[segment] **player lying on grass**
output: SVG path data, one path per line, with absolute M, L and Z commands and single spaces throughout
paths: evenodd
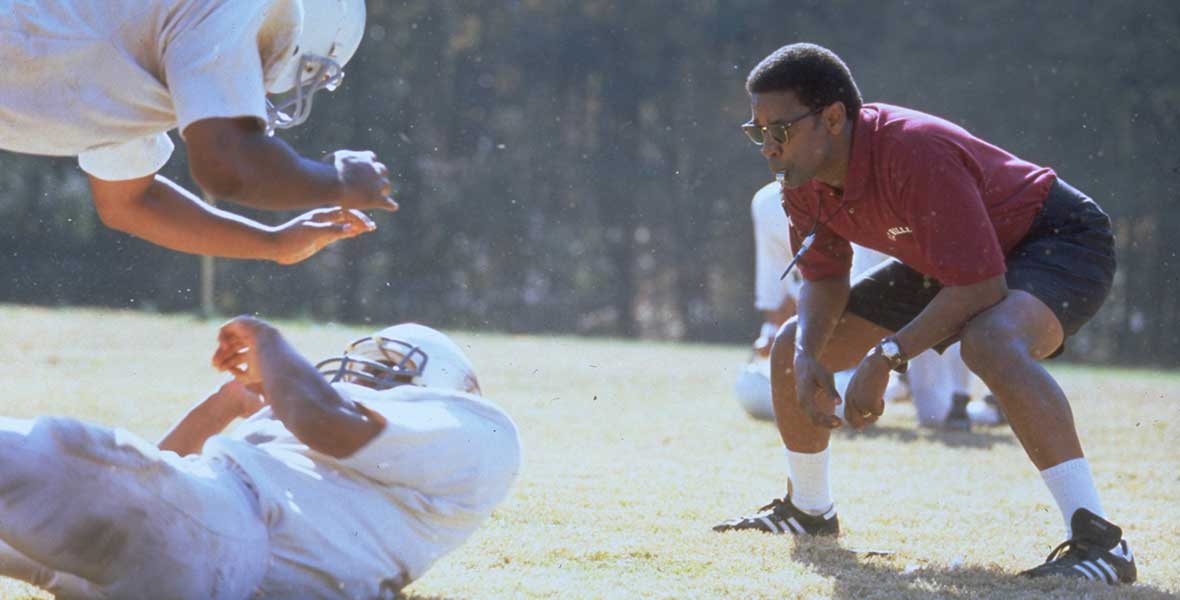
M 316 91 L 336 88 L 343 76 L 342 67 L 356 51 L 364 31 L 364 0 L 169 0 L 150 2 L 127 0 L 0 0 L 0 129 L 0 149 L 37 155 L 75 156 L 88 176 L 97 214 L 106 225 L 173 250 L 220 257 L 266 259 L 288 264 L 303 260 L 331 242 L 373 229 L 373 224 L 346 209 L 395 209 L 386 168 L 371 152 L 335 151 L 326 162 L 305 159 L 268 132 L 297 125 L 308 117 Z M 157 174 L 175 148 L 167 132 L 175 127 L 185 142 L 191 174 L 199 186 L 214 197 L 261 209 L 282 210 L 337 207 L 309 213 L 275 228 L 208 205 L 190 192 Z M 267 94 L 291 93 L 277 108 L 268 102 Z
M 754 119 L 742 128 L 760 148 L 772 171 L 781 174 L 793 241 L 803 278 L 796 317 L 779 330 L 771 352 L 773 407 L 790 466 L 788 493 L 758 514 L 721 524 L 719 530 L 748 529 L 797 534 L 836 534 L 838 523 L 829 483 L 830 430 L 840 426 L 832 372 L 856 367 L 844 397 L 846 422 L 857 429 L 875 421 L 884 409 L 882 396 L 891 370 L 904 370 L 908 358 L 961 339 L 961 357 L 998 398 L 1014 432 L 1053 495 L 1065 522 L 1067 539 L 1039 566 L 1024 573 L 1029 576 L 1061 575 L 1117 583 L 1135 582 L 1136 566 L 1119 528 L 1107 521 L 1062 388 L 1037 361 L 1058 355 L 1066 342 L 1099 309 L 1110 289 L 1116 265 L 1110 219 L 1093 200 L 1061 181 L 1051 169 L 1030 164 L 938 117 L 886 104 L 864 104 L 849 69 L 832 51 L 810 44 L 792 44 L 775 51 L 752 70 L 746 82 Z M 849 285 L 850 241 L 898 258 Z
M 241 316 L 221 327 L 213 365 L 235 377 L 184 415 L 155 448 L 131 433 L 63 418 L 0 419 L 0 574 L 30 582 L 65 598 L 390 598 L 471 535 L 505 496 L 518 471 L 520 450 L 515 426 L 506 414 L 482 397 L 472 365 L 461 349 L 442 333 L 417 324 L 395 325 L 351 345 L 342 356 L 312 366 L 270 324 Z M 223 430 L 239 416 L 246 419 L 224 434 Z

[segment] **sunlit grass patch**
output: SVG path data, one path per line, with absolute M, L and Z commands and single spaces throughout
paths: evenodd
M 406 591 L 410 598 L 1104 598 L 1164 598 L 1180 594 L 1180 563 L 1172 549 L 1180 534 L 1180 378 L 1177 374 L 1050 365 L 1067 392 L 1109 516 L 1126 530 L 1139 560 L 1140 585 L 1118 590 L 1076 582 L 1021 580 L 1014 573 L 1039 563 L 1063 535 L 1060 515 L 1034 468 L 1007 429 L 980 429 L 973 433 L 942 433 L 916 429 L 911 405 L 891 405 L 876 428 L 860 434 L 838 432 L 833 441 L 833 484 L 844 534 L 837 540 L 800 540 L 760 534 L 714 534 L 714 523 L 752 510 L 784 492 L 785 460 L 774 427 L 747 419 L 729 393 L 746 349 L 737 347 L 458 332 L 454 337 L 471 353 L 487 395 L 501 403 L 520 425 L 525 451 L 523 473 L 511 496 L 467 545 L 444 559 Z M 218 322 L 120 312 L 0 307 L 1 359 L 5 365 L 5 415 L 64 414 L 127 428 L 153 441 L 193 401 L 221 380 L 209 365 Z M 280 322 L 298 348 L 314 359 L 338 351 L 369 328 Z M 0 581 L 0 597 L 32 597 L 16 582 Z

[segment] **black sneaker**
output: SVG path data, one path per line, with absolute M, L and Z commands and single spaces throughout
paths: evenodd
M 1050 553 L 1044 564 L 1020 574 L 1027 577 L 1059 576 L 1101 581 L 1111 585 L 1134 583 L 1137 578 L 1137 569 L 1129 546 L 1122 536 L 1120 528 L 1083 508 L 1076 511 L 1071 518 L 1073 537 L 1061 544 Z
M 951 407 L 944 419 L 943 428 L 950 431 L 971 431 L 971 421 L 967 409 L 970 399 L 969 395 L 961 393 L 953 393 L 952 398 Z
M 781 499 L 776 498 L 769 504 L 760 508 L 758 513 L 745 517 L 740 517 L 726 521 L 713 527 L 713 531 L 722 532 L 738 530 L 755 530 L 777 534 L 809 535 L 816 536 L 836 536 L 839 532 L 838 518 L 834 506 L 821 515 L 813 516 L 794 506 L 789 495 Z

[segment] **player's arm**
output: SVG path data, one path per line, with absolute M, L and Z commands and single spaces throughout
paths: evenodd
M 921 313 L 894 335 L 895 339 L 906 357 L 914 357 L 960 331 L 970 319 L 1003 300 L 1008 292 L 1005 275 L 1001 274 L 973 284 L 943 287 Z
M 141 178 L 117 181 L 109 181 L 90 176 L 90 183 L 96 209 L 101 220 L 108 226 L 170 249 L 188 253 L 230 258 L 263 259 L 288 264 L 304 260 L 335 240 L 356 236 L 374 229 L 373 223 L 360 212 L 341 209 L 323 209 L 311 211 L 277 227 L 271 227 L 212 206 L 162 176 L 151 175 Z
M 296 438 L 314 450 L 338 458 L 350 456 L 379 434 L 385 426 L 384 418 L 339 394 L 312 365 L 287 342 L 277 329 L 258 319 L 242 315 L 223 325 L 219 333 L 219 345 L 213 359 L 215 368 L 229 372 L 241 383 L 259 388 L 276 416 Z
M 755 254 L 755 305 L 763 314 L 763 324 L 753 346 L 755 352 L 764 357 L 769 356 L 774 337 L 780 326 L 796 313 L 796 296 L 798 292 L 797 273 L 791 273 L 786 279 L 782 275 L 783 269 L 792 253 L 789 238 L 790 221 L 784 213 L 780 201 L 780 185 L 772 183 L 758 190 L 751 202 L 751 212 L 754 236 Z
M 835 276 L 815 281 L 803 281 L 800 291 L 795 353 L 818 359 L 835 329 L 846 307 L 850 292 L 848 276 Z
M 192 176 L 203 189 L 217 198 L 260 209 L 273 210 L 300 209 L 338 204 L 347 208 L 397 210 L 398 206 L 389 196 L 390 183 L 386 166 L 377 161 L 373 152 L 337 151 L 329 157 L 330 163 L 303 158 L 281 139 L 266 135 L 261 123 L 253 117 L 237 118 L 209 118 L 192 122 L 183 132 Z
M 182 456 L 199 453 L 208 438 L 218 434 L 237 418 L 250 416 L 264 405 L 261 395 L 249 389 L 238 380 L 230 380 L 189 410 L 180 420 L 175 423 L 159 442 L 158 446 L 161 450 L 172 451 Z

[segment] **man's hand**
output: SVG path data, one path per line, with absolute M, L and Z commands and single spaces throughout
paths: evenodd
M 260 343 L 264 342 L 267 337 L 278 335 L 278 331 L 262 320 L 244 315 L 235 318 L 222 325 L 218 335 L 218 346 L 212 358 L 212 365 L 220 371 L 226 372 L 233 376 L 236 381 L 249 388 L 262 392 L 262 383 L 258 352 Z
M 398 210 L 399 206 L 391 197 L 391 183 L 388 177 L 388 168 L 382 163 L 377 161 L 374 153 L 369 151 L 338 150 L 324 158 L 336 168 L 338 180 L 343 187 L 338 201 L 344 207 L 364 210 L 379 209 L 392 212 Z
M 841 400 L 835 388 L 832 374 L 817 360 L 809 354 L 798 352 L 795 357 L 794 363 L 797 400 L 803 410 L 808 416 L 813 425 L 832 429 L 840 427 L 841 421 L 835 414 L 835 407 Z
M 248 386 L 234 378 L 225 383 L 211 395 L 209 400 L 218 403 L 219 407 L 235 418 L 245 418 L 251 416 L 266 405 L 265 399 L 261 394 L 261 386 L 256 384 Z
M 310 257 L 337 240 L 355 237 L 376 230 L 376 224 L 360 211 L 336 207 L 311 210 L 282 225 L 278 226 L 275 231 L 277 244 L 274 260 L 283 265 L 294 264 Z
M 889 366 L 884 357 L 871 351 L 858 365 L 846 390 L 846 402 L 845 417 L 854 428 L 859 429 L 875 422 L 883 413 L 885 407 L 883 397 L 889 380 L 890 372 Z

